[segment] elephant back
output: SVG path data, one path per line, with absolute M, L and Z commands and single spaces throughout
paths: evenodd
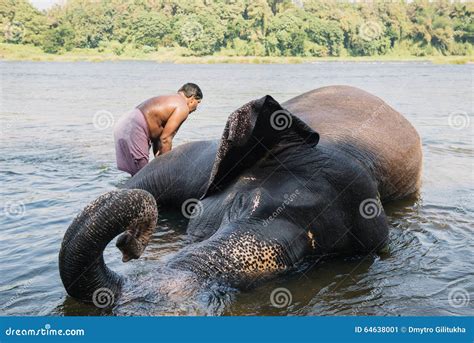
M 415 192 L 419 189 L 421 181 L 422 157 L 421 140 L 416 130 L 405 117 L 379 98 L 358 88 L 347 86 L 330 86 L 312 90 L 289 100 L 282 105 L 319 133 L 321 137 L 321 144 L 329 144 L 344 150 L 352 150 L 359 160 L 370 159 L 370 163 L 374 165 L 375 174 L 382 200 L 392 200 L 404 197 Z

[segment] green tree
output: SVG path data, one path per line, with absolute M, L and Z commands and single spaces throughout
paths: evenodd
M 47 27 L 46 22 L 46 17 L 32 6 L 27 0 L 0 0 L 0 23 L 2 31 L 0 38 L 1 41 L 17 44 L 29 44 L 40 45 L 42 41 L 44 33 Z
M 352 3 L 347 1 L 299 0 L 121 0 L 68 0 L 44 12 L 37 11 L 27 0 L 0 0 L 0 23 L 2 32 L 0 42 L 41 45 L 46 51 L 58 53 L 65 49 L 78 48 L 98 48 L 101 52 L 116 45 L 116 53 L 137 49 L 141 51 L 156 51 L 160 46 L 173 47 L 178 46 L 187 48 L 187 54 L 198 55 L 211 55 L 224 48 L 226 54 L 241 55 L 304 56 L 381 55 L 400 49 L 419 56 L 424 55 L 448 54 L 465 55 L 472 54 L 474 41 L 474 2 L 463 3 L 444 0 L 433 2 L 426 0 L 418 0 L 408 3 L 401 1 L 379 1 L 368 3 Z
M 300 56 L 304 55 L 304 45 L 305 39 L 304 22 L 298 11 L 285 11 L 275 16 L 270 24 L 268 31 L 267 48 L 270 55 L 293 56 Z
M 222 47 L 225 29 L 221 24 L 218 18 L 210 15 L 205 16 L 195 15 L 191 15 L 187 16 L 182 16 L 175 24 L 175 29 L 178 30 L 178 39 L 181 44 L 191 50 L 194 55 L 207 55 L 211 54 Z
M 60 52 L 64 49 L 68 51 L 73 48 L 74 40 L 74 32 L 71 27 L 65 24 L 63 24 L 52 29 L 48 30 L 44 38 L 43 49 L 45 52 L 54 54 Z
M 334 56 L 339 56 L 343 48 L 344 40 L 344 32 L 339 26 L 337 22 L 324 20 L 308 16 L 307 23 L 305 29 L 306 34 L 308 39 L 317 45 L 326 47 L 327 55 Z M 322 52 L 320 48 L 318 56 L 321 56 Z
M 169 18 L 156 12 L 142 12 L 135 18 L 134 18 L 130 24 L 129 30 L 130 34 L 129 37 L 133 37 L 132 40 L 140 45 L 144 45 L 156 47 L 162 42 L 163 37 L 170 33 L 171 33 L 171 24 Z

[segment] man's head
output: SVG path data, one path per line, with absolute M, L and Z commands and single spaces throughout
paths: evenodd
M 187 101 L 188 108 L 190 113 L 196 110 L 196 109 L 198 105 L 201 101 L 203 97 L 202 91 L 201 90 L 198 85 L 197 85 L 193 83 L 185 83 L 178 91 L 178 93 L 180 93 L 184 95 Z

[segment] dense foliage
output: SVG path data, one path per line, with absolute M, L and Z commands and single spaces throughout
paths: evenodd
M 161 47 L 182 47 L 187 55 L 210 55 L 217 52 L 228 55 L 247 56 L 355 56 L 382 55 L 394 50 L 415 56 L 438 55 L 467 55 L 473 53 L 474 33 L 474 4 L 469 2 L 387 1 L 368 3 L 355 3 L 339 1 L 301 0 L 96 0 L 71 0 L 43 12 L 38 11 L 25 0 L 0 0 L 0 24 L 3 31 L 0 41 L 18 44 L 31 44 L 42 47 L 45 52 L 58 53 L 75 48 L 97 48 L 100 52 L 109 49 L 119 56 L 127 46 L 147 52 L 155 51 Z

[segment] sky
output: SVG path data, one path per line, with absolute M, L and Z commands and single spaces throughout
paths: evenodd
M 29 0 L 32 5 L 38 9 L 41 10 L 49 8 L 54 4 L 63 2 L 65 0 Z

